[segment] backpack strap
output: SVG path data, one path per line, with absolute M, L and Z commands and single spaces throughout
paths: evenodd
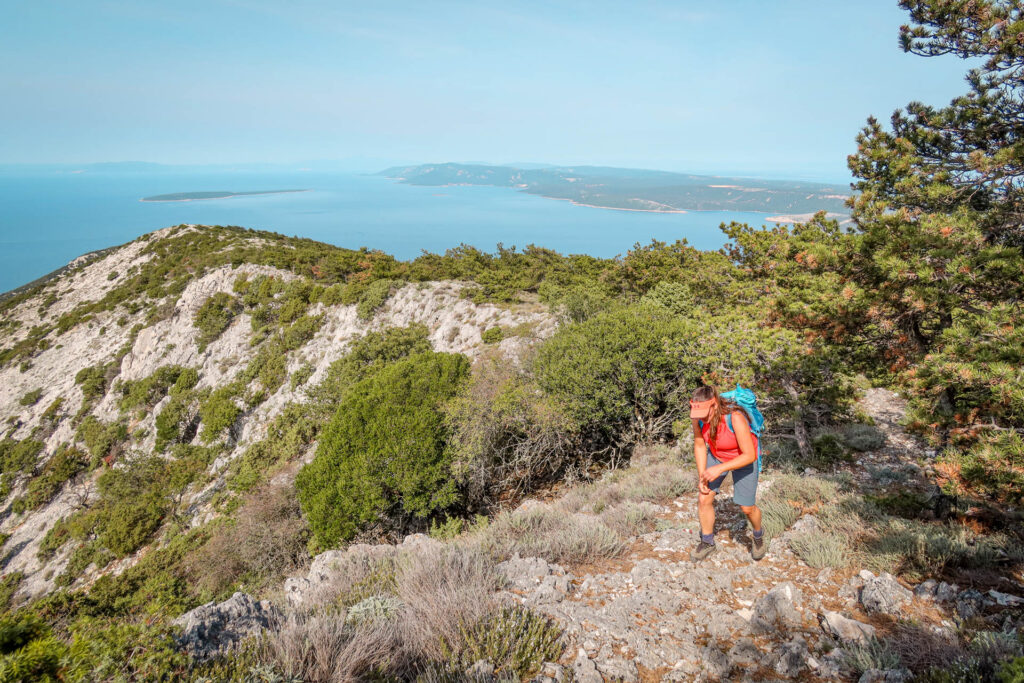
M 756 462 L 757 468 L 757 472 L 760 473 L 762 468 L 761 447 L 761 438 L 753 432 L 752 428 L 750 428 L 751 436 L 756 439 L 757 449 L 757 457 Z M 726 416 L 727 427 L 735 434 L 735 430 L 732 426 L 731 413 Z M 747 416 L 748 426 L 749 428 L 750 420 L 749 415 Z M 744 410 L 741 407 L 740 410 Z

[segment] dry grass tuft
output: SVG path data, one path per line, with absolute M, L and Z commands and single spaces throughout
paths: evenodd
M 582 514 L 573 514 L 554 506 L 536 504 L 513 512 L 499 514 L 481 535 L 480 542 L 484 548 L 503 560 L 517 553 L 523 556 L 537 556 L 556 563 L 587 563 L 620 555 L 625 549 L 626 545 L 615 532 L 594 516 Z
M 234 524 L 227 523 L 217 529 L 205 544 L 186 559 L 186 570 L 198 587 L 212 594 L 219 594 L 241 580 L 256 588 L 275 583 L 284 575 L 305 565 L 308 558 L 306 543 L 308 531 L 293 487 L 286 485 L 273 485 L 249 494 L 234 515 Z
M 696 490 L 696 472 L 692 465 L 692 458 L 682 458 L 667 447 L 649 446 L 638 450 L 628 468 L 610 471 L 600 480 L 571 490 L 562 498 L 561 505 L 570 512 L 586 512 L 601 513 L 607 508 L 626 502 L 640 502 L 663 503 Z

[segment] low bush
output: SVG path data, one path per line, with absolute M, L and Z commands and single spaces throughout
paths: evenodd
M 600 515 L 601 521 L 621 538 L 628 539 L 649 532 L 653 530 L 656 517 L 661 508 L 651 503 L 644 503 L 626 502 L 614 507 L 604 509 Z
M 974 443 L 964 448 L 956 447 L 948 449 L 940 460 L 938 469 L 943 487 L 949 494 L 971 496 L 998 503 L 1017 505 L 1024 504 L 1024 436 L 1014 431 L 982 433 Z
M 573 512 L 583 511 L 601 513 L 607 508 L 624 503 L 665 503 L 673 499 L 696 490 L 696 468 L 691 466 L 693 457 L 684 460 L 681 467 L 677 457 L 665 447 L 649 446 L 646 450 L 635 452 L 628 468 L 608 471 L 600 480 L 584 485 L 578 485 L 567 491 L 560 502 L 562 507 Z
M 439 407 L 456 392 L 468 372 L 469 362 L 461 355 L 425 352 L 397 362 L 351 387 L 337 408 L 335 416 L 321 434 L 316 459 L 300 471 L 295 482 L 315 540 L 325 548 L 352 537 L 361 528 L 370 523 L 392 523 L 403 515 L 423 519 L 456 503 L 458 493 L 451 475 L 451 459 L 447 447 L 447 431 Z
M 858 678 L 866 671 L 873 669 L 882 670 L 899 669 L 902 663 L 900 655 L 889 642 L 872 638 L 862 643 L 852 642 L 844 644 L 843 651 L 843 661 L 846 667 Z
M 578 445 L 576 427 L 557 400 L 547 397 L 527 378 L 508 365 L 488 358 L 474 365 L 470 379 L 456 397 L 445 405 L 446 422 L 453 435 L 450 441 L 453 463 L 464 499 L 471 510 L 484 509 L 502 497 L 521 495 L 541 484 L 558 480 L 568 469 L 576 467 L 585 469 L 590 458 Z
M 812 530 L 791 539 L 790 545 L 795 553 L 809 566 L 813 568 L 822 568 L 826 567 L 841 568 L 849 566 L 852 559 L 852 555 L 849 538 L 833 533 Z
M 39 401 L 42 396 L 42 389 L 39 388 L 32 390 L 25 393 L 19 400 L 19 405 L 27 407 L 34 405 Z
M 492 327 L 485 330 L 481 333 L 481 339 L 484 344 L 495 344 L 500 342 L 504 337 L 504 333 L 501 327 Z
M 213 531 L 208 541 L 185 561 L 185 567 L 200 589 L 214 595 L 223 595 L 241 580 L 250 592 L 266 586 L 303 565 L 307 557 L 306 546 L 308 531 L 293 488 L 289 486 L 275 485 L 253 492 L 233 514 L 233 520 Z
M 839 437 L 831 433 L 817 435 L 812 441 L 812 446 L 814 457 L 814 465 L 821 469 L 825 469 L 833 467 L 837 464 L 848 459 L 847 451 Z
M 583 564 L 619 556 L 627 546 L 616 533 L 597 518 L 584 514 L 572 514 L 560 508 L 539 504 L 523 509 L 499 514 L 483 532 L 479 541 L 498 557 L 505 559 L 518 552 L 522 556 L 538 556 L 555 563 Z
M 228 469 L 227 482 L 230 489 L 247 492 L 273 475 L 281 465 L 301 458 L 320 432 L 320 425 L 307 404 L 293 403 L 285 406 L 268 426 L 265 438 L 254 443 L 239 457 L 231 461 Z
M 89 464 L 89 459 L 87 455 L 76 448 L 63 444 L 41 469 L 27 484 L 24 500 L 26 509 L 35 509 L 50 502 L 60 491 L 64 484 L 88 468 Z
M 84 368 L 77 373 L 75 377 L 76 384 L 80 387 L 83 394 L 83 402 L 89 403 L 103 397 L 106 392 L 108 384 L 107 368 L 104 364 Z
M 762 495 L 758 503 L 762 511 L 762 524 L 768 536 L 773 537 L 779 535 L 795 522 L 804 512 L 817 510 L 823 503 L 836 500 L 838 496 L 838 488 L 834 483 L 817 477 L 785 474 L 775 477 L 767 491 Z
M 634 306 L 615 311 L 599 314 L 580 323 L 561 328 L 539 348 L 531 369 L 540 388 L 563 406 L 566 412 L 594 442 L 597 449 L 610 445 L 621 450 L 643 441 L 654 441 L 668 434 L 672 422 L 681 415 L 681 392 L 697 384 L 698 370 L 684 366 L 666 347 L 691 332 L 677 319 L 666 312 L 660 314 L 648 308 Z
M 158 452 L 163 452 L 169 445 L 180 442 L 190 442 L 194 437 L 198 429 L 199 419 L 199 396 L 194 389 L 179 388 L 177 384 L 169 390 L 170 398 L 155 419 L 156 434 L 155 439 L 155 447 Z
M 242 409 L 237 405 L 235 399 L 238 389 L 233 384 L 218 388 L 211 393 L 205 398 L 200 400 L 199 407 L 199 414 L 202 424 L 202 430 L 201 437 L 203 441 L 209 443 L 221 437 L 226 430 L 230 430 L 235 424 L 242 413 Z
M 160 367 L 150 376 L 140 380 L 123 382 L 120 385 L 121 398 L 120 403 L 121 410 L 129 410 L 139 407 L 152 408 L 169 393 L 172 389 L 178 393 L 191 389 L 199 382 L 199 375 L 196 369 L 174 365 Z
M 20 440 L 5 438 L 0 441 L 0 471 L 7 474 L 30 472 L 35 467 L 38 456 L 46 445 L 42 442 L 31 439 Z
M 208 298 L 197 311 L 192 322 L 199 332 L 197 339 L 197 344 L 202 351 L 210 343 L 216 340 L 230 325 L 235 316 L 241 311 L 242 305 L 236 298 L 225 292 L 218 292 Z
M 939 575 L 949 569 L 959 567 L 973 569 L 989 567 L 1007 560 L 1018 561 L 1024 558 L 1024 551 L 1014 539 L 1000 534 L 980 535 L 964 526 L 893 518 L 887 518 L 875 524 L 871 534 L 861 542 L 867 566 L 872 569 L 904 573 L 914 578 Z
M 886 438 L 883 432 L 876 427 L 865 424 L 849 424 L 839 428 L 838 437 L 844 446 L 855 451 L 862 452 L 878 450 L 884 447 L 886 443 Z
M 88 415 L 81 422 L 76 432 L 76 438 L 85 446 L 92 458 L 92 466 L 97 466 L 102 459 L 111 455 L 115 456 L 121 451 L 128 436 L 127 427 L 123 422 L 104 423 L 92 415 Z
M 393 291 L 402 285 L 402 281 L 395 281 L 383 279 L 374 281 L 367 286 L 359 298 L 357 309 L 357 314 L 360 319 L 365 320 L 369 320 L 391 295 Z
M 496 675 L 523 680 L 536 673 L 545 661 L 557 661 L 562 653 L 561 630 L 548 618 L 521 606 L 503 608 L 476 624 L 463 628 L 458 644 L 445 644 L 450 649 L 449 664 L 457 671 L 464 671 L 481 659 L 493 664 Z

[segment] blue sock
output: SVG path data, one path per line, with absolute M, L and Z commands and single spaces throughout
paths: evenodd
M 758 539 L 762 538 L 763 534 L 763 529 L 759 530 L 754 530 L 753 533 L 753 538 Z
M 709 534 L 705 534 L 701 533 L 701 538 L 704 543 L 711 545 L 715 545 L 714 537 L 714 533 Z

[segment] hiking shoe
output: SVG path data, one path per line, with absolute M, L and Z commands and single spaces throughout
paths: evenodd
M 705 543 L 702 539 L 691 553 L 691 560 L 696 561 L 700 561 L 706 558 L 717 550 L 717 546 L 714 544 Z
M 758 561 L 762 559 L 766 555 L 769 543 L 763 534 L 759 539 L 752 536 L 751 552 L 753 560 Z

